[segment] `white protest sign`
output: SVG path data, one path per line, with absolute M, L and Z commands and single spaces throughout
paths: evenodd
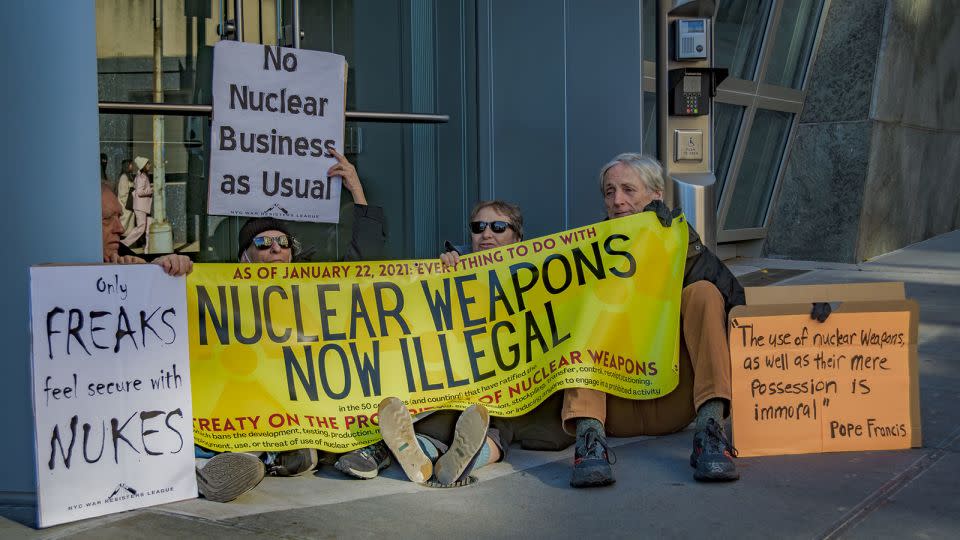
M 336 54 L 220 40 L 215 46 L 212 95 L 213 107 L 208 203 L 208 214 L 240 216 L 270 216 L 287 220 L 337 223 L 339 219 L 340 178 L 328 179 L 325 172 L 336 162 L 329 149 L 343 150 L 346 66 L 344 57 Z
M 131 265 L 63 266 L 33 267 L 31 273 L 32 374 L 38 498 L 38 522 L 41 527 L 168 502 L 196 497 L 187 325 L 185 278 L 168 277 L 157 264 Z

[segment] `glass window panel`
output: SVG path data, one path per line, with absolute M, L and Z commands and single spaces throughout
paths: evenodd
M 164 116 L 163 121 L 164 138 L 156 147 L 163 157 L 164 206 L 166 218 L 172 229 L 174 251 L 199 255 L 202 215 L 205 211 L 206 168 L 205 157 L 208 119 L 204 117 Z M 117 192 L 122 203 L 131 198 L 135 171 L 123 174 L 128 162 L 140 156 L 154 162 L 153 117 L 147 115 L 103 114 L 100 118 L 100 145 L 102 156 L 106 158 L 106 177 Z M 122 217 L 126 238 L 136 225 L 131 206 L 127 206 Z M 146 238 L 144 234 L 132 245 L 135 252 L 144 253 Z M 152 201 L 161 195 L 156 190 Z M 159 170 L 155 167 L 151 182 Z
M 817 28 L 823 0 L 794 0 L 784 3 L 778 25 L 764 80 L 768 84 L 791 87 L 797 90 L 801 88 Z
M 714 102 L 716 149 L 717 154 L 716 161 L 716 170 L 717 184 L 716 194 L 718 205 L 724 187 L 736 144 L 745 107 L 741 106 L 718 102 Z
M 641 7 L 642 56 L 644 60 L 655 62 L 656 58 L 656 0 L 642 0 Z
M 415 82 L 422 88 L 448 88 L 460 83 L 461 69 L 450 69 L 448 64 L 460 55 L 444 55 L 446 64 L 440 65 L 441 53 L 461 44 L 458 32 L 433 33 L 435 27 L 460 29 L 460 9 L 440 9 L 426 12 L 433 17 L 415 27 L 411 14 L 400 3 L 358 2 L 351 0 L 319 0 L 302 3 L 303 48 L 343 53 L 349 63 L 347 110 L 410 111 L 409 97 Z M 417 126 L 383 123 L 348 123 L 344 153 L 358 169 L 369 204 L 384 207 L 390 239 L 381 257 L 404 258 L 414 256 L 414 232 L 437 229 L 437 208 L 416 208 L 411 155 L 424 147 L 410 148 L 411 130 L 460 133 L 460 124 L 438 126 Z M 206 215 L 209 118 L 169 116 L 164 118 L 165 134 L 157 143 L 164 151 L 167 215 L 173 229 L 175 250 L 193 254 L 201 261 L 236 261 L 238 229 L 246 219 Z M 99 99 L 103 101 L 154 102 L 153 0 L 96 0 Z M 219 39 L 216 30 L 221 18 L 221 0 L 165 0 L 163 16 L 162 82 L 163 102 L 209 104 L 214 46 Z M 107 157 L 105 176 L 116 185 L 122 161 L 142 156 L 153 159 L 154 146 L 151 115 L 107 114 L 100 115 L 101 152 Z M 303 260 L 316 261 L 342 259 L 351 240 L 353 213 L 352 197 L 343 192 L 340 224 L 289 223 L 304 247 Z M 244 0 L 244 37 L 247 42 L 277 43 L 276 0 Z M 429 154 L 422 168 L 461 171 L 454 159 L 467 152 L 459 138 L 442 137 L 444 152 Z M 423 31 L 430 28 L 429 43 L 414 76 L 404 72 L 410 61 L 410 34 Z M 458 176 L 459 191 L 444 177 L 445 196 L 467 189 L 466 179 Z M 289 23 L 291 2 L 284 2 L 284 23 Z M 438 242 L 428 240 L 431 249 L 422 256 L 435 256 Z M 444 210 L 460 223 L 459 209 L 448 210 Z M 232 18 L 232 2 L 225 2 L 227 18 Z M 458 121 L 457 112 L 447 107 L 445 111 Z M 473 47 L 475 38 L 467 37 L 467 47 Z M 435 112 L 428 107 L 417 112 Z
M 153 20 L 154 0 L 96 0 L 96 42 L 98 66 L 99 100 L 104 101 L 153 102 L 154 31 Z M 210 104 L 209 79 L 212 72 L 212 47 L 219 39 L 216 28 L 220 22 L 220 0 L 167 0 L 162 3 L 162 81 L 165 102 L 177 103 Z M 244 28 L 246 41 L 276 43 L 276 0 L 244 0 Z M 232 10 L 232 2 L 226 2 L 226 9 Z
M 794 114 L 785 112 L 758 109 L 755 115 L 724 225 L 725 230 L 762 227 L 770 201 Z
M 729 68 L 729 77 L 750 80 L 754 77 L 762 38 L 773 0 L 731 0 L 720 3 L 715 21 L 715 61 L 717 66 Z
M 656 157 L 657 145 L 657 134 L 656 130 L 657 118 L 657 100 L 655 92 L 643 92 L 643 120 L 644 124 L 642 144 L 642 152 L 646 155 Z

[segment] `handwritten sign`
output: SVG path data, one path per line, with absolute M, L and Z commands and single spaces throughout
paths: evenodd
M 214 108 L 211 131 L 211 149 L 208 194 L 208 213 L 218 215 L 249 216 L 271 216 L 286 220 L 339 222 L 340 178 L 327 178 L 325 173 L 336 161 L 330 149 L 342 150 L 344 133 L 346 66 L 344 57 L 336 54 L 220 40 L 216 45 L 212 88 Z
M 729 333 L 732 369 L 732 418 L 735 444 L 742 456 L 753 456 L 820 452 L 901 449 L 919 445 L 920 434 L 916 363 L 917 307 L 915 302 L 903 300 L 894 302 L 868 302 L 844 304 L 823 323 L 810 319 L 809 304 L 786 306 L 740 306 L 731 313 Z
M 53 266 L 31 268 L 32 373 L 38 500 L 38 522 L 41 527 L 152 505 L 196 497 L 191 421 L 192 417 L 184 279 L 166 276 L 158 265 Z

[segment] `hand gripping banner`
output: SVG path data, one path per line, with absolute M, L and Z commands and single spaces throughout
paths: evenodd
M 670 393 L 678 383 L 679 306 L 688 235 L 686 220 L 677 217 L 671 227 L 663 227 L 653 213 L 646 212 L 464 256 L 455 269 L 444 270 L 439 259 L 358 263 L 230 264 L 198 264 L 187 280 L 195 438 L 198 445 L 217 451 L 280 450 L 311 447 L 340 453 L 380 440 L 376 407 L 383 398 L 397 396 L 414 412 L 432 409 L 460 409 L 481 401 L 494 416 L 518 416 L 531 410 L 551 394 L 565 388 L 588 387 L 629 399 L 653 399 Z

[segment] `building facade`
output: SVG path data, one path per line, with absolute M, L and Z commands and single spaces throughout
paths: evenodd
M 385 207 L 390 236 L 386 258 L 434 257 L 443 241 L 464 242 L 468 213 L 475 201 L 500 197 L 523 207 L 529 238 L 602 219 L 597 170 L 614 155 L 628 150 L 656 154 L 655 0 L 395 0 L 103 0 L 71 2 L 39 1 L 14 3 L 4 24 L 5 68 L 18 83 L 4 88 L 10 126 L 19 136 L 4 148 L 5 198 L 15 203 L 5 218 L 8 227 L 29 225 L 44 241 L 22 246 L 5 276 L 15 296 L 3 322 L 11 353 L 10 376 L 2 379 L 5 408 L 12 412 L 13 461 L 32 464 L 28 338 L 22 330 L 28 313 L 26 267 L 43 262 L 98 262 L 97 198 L 98 154 L 106 155 L 106 179 L 116 181 L 123 160 L 141 156 L 162 160 L 165 208 L 176 250 L 202 261 L 231 261 L 241 220 L 206 214 L 209 113 L 153 115 L 144 110 L 118 111 L 107 102 L 209 106 L 214 45 L 236 19 L 244 41 L 337 52 L 349 61 L 347 111 L 403 113 L 406 121 L 381 123 L 357 115 L 347 119 L 346 155 L 357 167 L 371 203 Z M 960 182 L 956 181 L 960 140 L 960 102 L 956 94 L 960 60 L 951 52 L 960 41 L 959 0 L 718 0 L 715 21 L 715 64 L 730 70 L 715 99 L 716 228 L 719 254 L 855 263 L 960 226 Z M 339 259 L 350 237 L 349 197 L 344 198 L 340 224 L 294 224 L 312 260 Z M 9 498 L 28 497 L 34 483 L 31 467 L 13 470 L 0 488 Z M 440 123 L 417 114 L 448 116 Z

